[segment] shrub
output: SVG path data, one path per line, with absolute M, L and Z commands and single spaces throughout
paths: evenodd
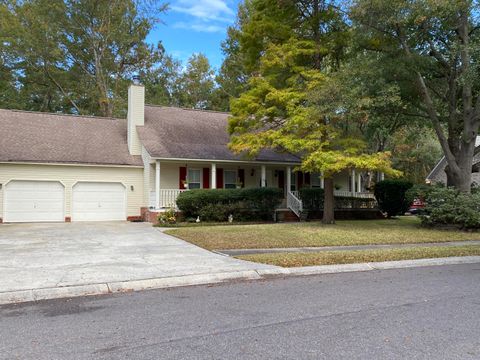
M 158 222 L 165 225 L 167 224 L 171 225 L 175 225 L 177 221 L 177 218 L 175 210 L 173 208 L 169 208 L 164 212 L 159 214 L 158 217 Z
M 177 199 L 177 205 L 186 217 L 195 217 L 200 216 L 202 221 L 226 221 L 231 213 L 234 217 L 234 221 L 256 220 L 260 219 L 264 220 L 268 220 L 272 219 L 275 208 L 281 203 L 283 196 L 283 190 L 275 188 L 256 188 L 252 189 L 208 189 L 192 190 L 181 193 Z
M 310 211 L 319 210 L 323 210 L 324 206 L 324 190 L 320 188 L 301 188 L 299 194 L 301 199 L 305 210 Z
M 375 185 L 374 194 L 379 206 L 380 210 L 387 213 L 388 217 L 399 215 L 404 213 L 408 210 L 410 203 L 406 197 L 406 193 L 413 185 L 411 182 L 402 180 L 384 180 L 379 182 Z
M 480 229 L 480 193 L 476 192 L 472 194 L 463 193 L 453 188 L 446 188 L 434 187 L 428 194 L 426 200 L 426 207 L 425 211 L 426 215 L 421 216 L 422 224 L 430 226 L 454 226 L 463 229 Z

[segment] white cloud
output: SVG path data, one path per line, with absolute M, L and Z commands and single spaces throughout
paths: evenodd
M 229 7 L 226 0 L 177 0 L 170 8 L 174 11 L 184 13 L 192 16 L 200 20 L 207 22 L 212 20 L 226 22 L 232 22 L 235 15 L 234 11 Z
M 173 24 L 173 28 L 182 29 L 193 30 L 199 32 L 213 33 L 218 32 L 225 32 L 225 27 L 206 23 L 192 23 L 178 22 Z

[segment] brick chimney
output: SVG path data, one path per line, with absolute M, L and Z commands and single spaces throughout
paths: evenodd
M 128 123 L 128 133 L 127 138 L 129 151 L 131 155 L 141 155 L 141 143 L 138 136 L 137 130 L 137 126 L 143 126 L 144 124 L 145 91 L 144 86 L 139 83 L 137 78 L 128 88 L 128 113 L 127 117 Z

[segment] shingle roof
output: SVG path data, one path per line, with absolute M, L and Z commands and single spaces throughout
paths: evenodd
M 53 114 L 0 109 L 0 162 L 33 162 L 68 163 L 110 165 L 142 165 L 141 157 L 129 155 L 127 140 L 127 120 L 104 118 Z
M 441 178 L 446 178 L 445 169 L 447 165 L 447 162 L 445 156 L 443 156 L 427 176 L 425 180 L 435 181 Z M 475 146 L 476 150 L 474 156 L 473 163 L 474 165 L 480 162 L 480 152 L 477 150 L 480 149 L 480 136 L 476 136 Z
M 194 110 L 178 108 L 145 105 L 145 125 L 137 127 L 141 142 L 152 157 L 165 158 L 224 160 L 246 160 L 240 156 L 233 153 L 228 149 L 229 136 L 227 130 L 228 114 L 219 112 Z M 298 157 L 285 153 L 279 153 L 269 150 L 265 150 L 260 153 L 255 160 L 267 162 L 299 162 Z

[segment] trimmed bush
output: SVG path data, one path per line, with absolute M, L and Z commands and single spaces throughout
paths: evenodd
M 301 188 L 299 192 L 300 199 L 302 200 L 304 210 L 310 211 L 323 210 L 324 206 L 324 189 L 320 188 Z
M 207 189 L 193 190 L 182 192 L 177 199 L 177 205 L 186 217 L 195 217 L 200 216 L 202 221 L 227 221 L 229 215 L 232 214 L 235 221 L 264 220 L 272 220 L 274 211 L 280 204 L 283 198 L 283 190 L 275 188 L 253 188 L 251 189 Z
M 410 203 L 406 197 L 406 193 L 413 185 L 411 182 L 402 180 L 384 180 L 375 184 L 374 194 L 379 206 L 380 210 L 386 213 L 388 217 L 390 217 L 404 214 L 408 210 Z
M 453 188 L 447 188 L 433 187 L 426 197 L 426 204 L 425 215 L 421 216 L 422 224 L 429 226 L 453 226 L 462 229 L 480 229 L 480 193 L 477 192 L 470 194 L 463 193 Z

